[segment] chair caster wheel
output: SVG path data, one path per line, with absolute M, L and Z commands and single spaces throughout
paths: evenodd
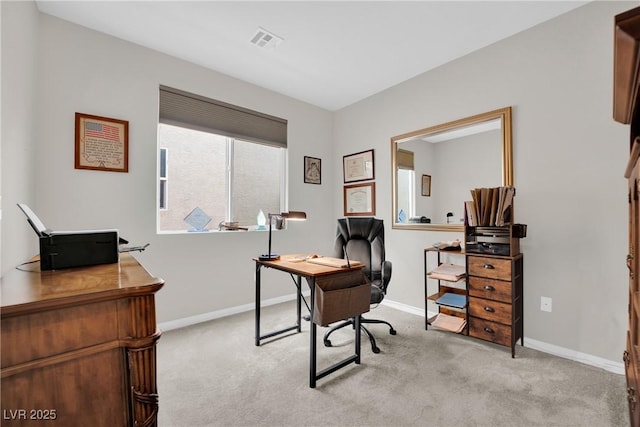
M 376 354 L 380 353 L 380 349 L 377 347 L 373 347 L 372 350 L 372 352 Z
M 390 334 L 392 335 L 396 335 L 396 333 L 397 333 L 395 329 L 391 328 L 393 329 L 390 329 Z
M 325 340 L 324 343 L 325 346 L 328 347 L 332 347 L 332 344 L 330 340 Z

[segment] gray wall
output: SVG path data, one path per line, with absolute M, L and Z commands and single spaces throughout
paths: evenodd
M 513 106 L 514 178 L 517 195 L 515 202 L 515 221 L 528 224 L 528 237 L 521 242 L 524 259 L 524 322 L 525 336 L 548 344 L 599 357 L 619 363 L 625 345 L 628 282 L 625 264 L 627 241 L 627 191 L 623 174 L 628 156 L 628 128 L 612 121 L 613 16 L 636 4 L 593 2 L 564 15 L 410 80 L 335 113 L 334 143 L 339 147 L 335 161 L 342 155 L 374 147 L 376 151 L 377 213 L 387 221 L 391 220 L 391 196 L 390 137 L 506 106 Z M 389 227 L 387 237 L 387 256 L 393 262 L 394 274 L 389 290 L 389 299 L 411 306 L 421 306 L 423 299 L 423 249 L 435 242 L 461 237 L 452 233 L 394 230 Z M 553 298 L 553 312 L 540 311 L 540 296 Z M 340 214 L 341 205 L 336 191 L 334 198 L 336 215 Z
M 150 271 L 168 281 L 158 296 L 158 320 L 162 322 L 253 303 L 253 257 L 266 249 L 265 233 L 240 233 L 159 236 L 155 234 L 157 89 L 160 83 L 289 119 L 289 157 L 290 209 L 307 211 L 309 219 L 273 236 L 279 252 L 330 251 L 337 217 L 342 217 L 342 156 L 374 148 L 376 164 L 377 216 L 386 220 L 388 257 L 395 264 L 389 299 L 419 310 L 423 305 L 422 250 L 435 241 L 454 239 L 454 234 L 391 230 L 391 192 L 390 137 L 509 105 L 514 107 L 514 157 L 517 221 L 529 225 L 529 236 L 521 242 L 525 258 L 525 335 L 534 340 L 619 363 L 624 344 L 627 314 L 626 240 L 626 189 L 623 174 L 628 151 L 627 128 L 611 120 L 613 15 L 636 4 L 594 3 L 422 75 L 340 111 L 332 113 L 194 65 L 37 12 L 32 2 L 2 2 L 2 209 L 2 273 L 37 252 L 35 237 L 14 204 L 25 200 L 49 226 L 58 229 L 116 227 L 134 243 L 152 243 L 147 251 L 137 256 Z M 125 174 L 73 169 L 74 115 L 75 111 L 130 120 L 130 172 Z M 303 185 L 303 159 L 304 155 L 323 158 L 322 185 Z M 265 299 L 290 294 L 291 285 L 275 273 L 266 275 Z M 540 296 L 553 297 L 553 313 L 539 312 Z

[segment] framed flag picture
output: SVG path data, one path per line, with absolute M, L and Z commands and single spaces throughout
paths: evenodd
M 128 121 L 85 114 L 76 112 L 75 117 L 75 168 L 117 172 L 128 172 Z

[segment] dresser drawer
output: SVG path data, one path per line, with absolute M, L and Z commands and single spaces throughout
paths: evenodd
M 467 259 L 469 276 L 483 277 L 508 281 L 511 281 L 512 277 L 512 263 L 511 259 L 504 259 L 485 257 L 468 256 Z
M 512 301 L 512 283 L 498 280 L 470 276 L 467 280 L 470 295 L 472 296 L 499 301 L 509 303 Z
M 469 315 L 483 319 L 490 320 L 494 322 L 504 323 L 511 326 L 511 311 L 512 309 L 511 304 L 506 304 L 502 302 L 494 301 L 482 298 L 469 297 Z
M 511 346 L 512 342 L 511 327 L 487 320 L 470 317 L 469 320 L 469 335 L 473 337 L 496 343 L 505 346 Z

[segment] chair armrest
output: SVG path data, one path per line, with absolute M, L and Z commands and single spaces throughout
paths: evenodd
M 392 272 L 392 263 L 389 261 L 384 261 L 382 267 L 381 277 L 381 281 L 383 288 L 383 290 L 386 294 L 386 289 L 390 281 Z

